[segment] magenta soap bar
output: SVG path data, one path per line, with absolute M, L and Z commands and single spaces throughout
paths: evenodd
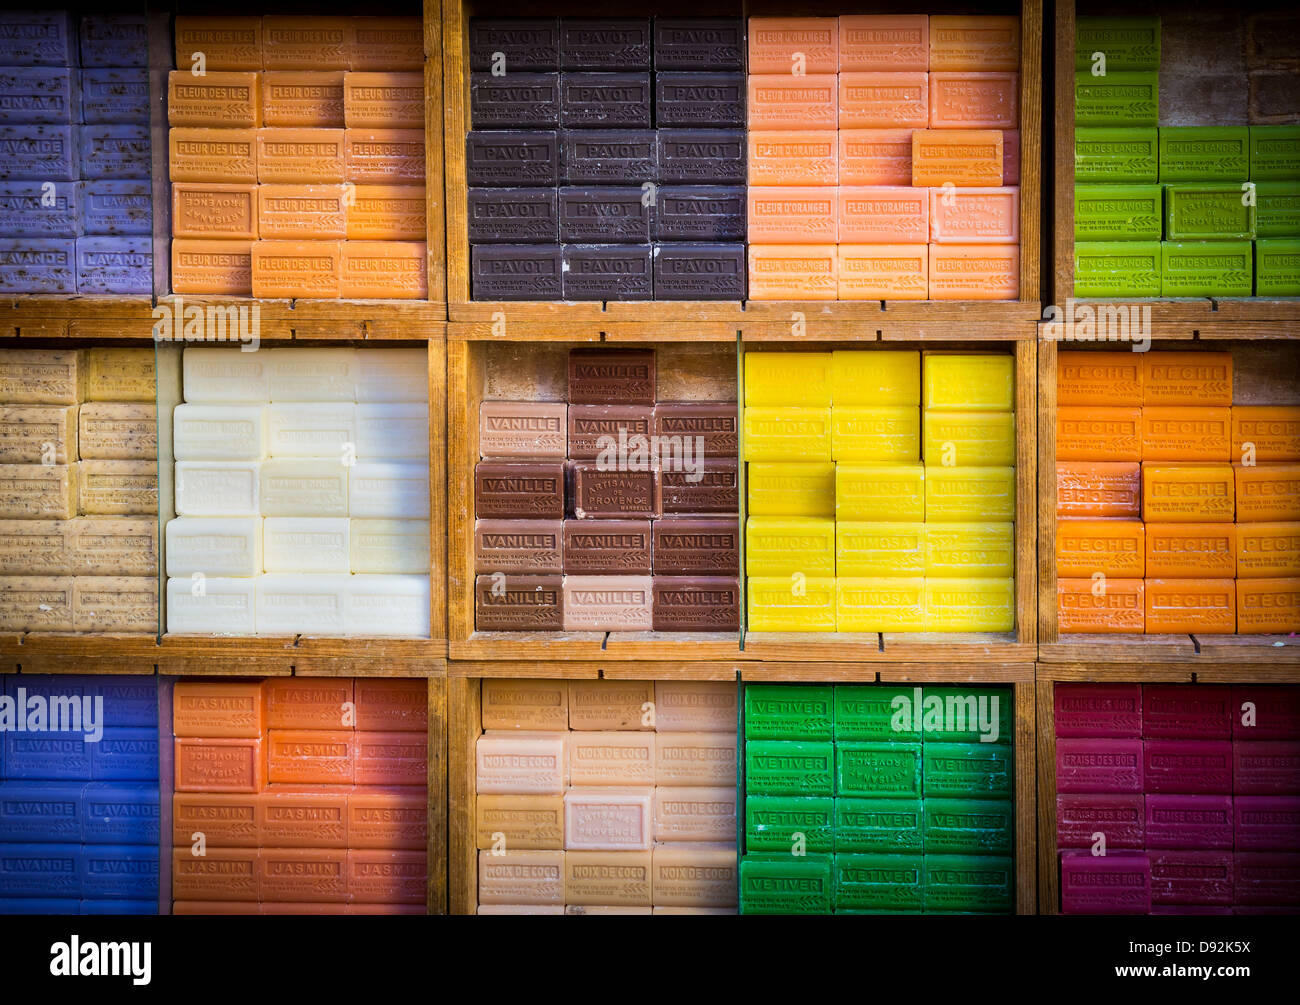
M 583 575 L 602 574 L 649 575 L 652 570 L 652 552 L 651 521 L 647 519 L 635 520 L 582 520 L 570 519 L 563 522 L 563 562 L 566 573 Z
M 1237 796 L 1233 804 L 1234 844 L 1238 851 L 1294 851 L 1300 849 L 1300 796 Z
M 1148 685 L 1143 688 L 1142 726 L 1144 738 L 1225 739 L 1232 735 L 1230 712 L 1231 689 L 1227 686 L 1189 685 Z
M 486 400 L 480 404 L 479 453 L 483 458 L 563 458 L 566 454 L 566 436 L 565 431 L 566 405 L 559 403 Z
M 1062 852 L 1061 857 L 1061 893 L 1063 914 L 1147 914 L 1150 908 L 1151 866 L 1147 855 L 1131 853 L 1096 857 L 1087 852 Z
M 652 627 L 652 578 L 648 576 L 568 576 L 564 577 L 564 599 L 563 626 L 565 631 L 649 631 Z
M 1139 793 L 1106 794 L 1098 793 L 1073 793 L 1057 795 L 1058 848 L 1090 848 L 1095 841 L 1094 834 L 1103 833 L 1108 848 L 1141 850 L 1144 846 L 1145 834 L 1145 812 L 1144 797 Z
M 1150 853 L 1151 873 L 1151 899 L 1153 906 L 1180 905 L 1211 906 L 1230 906 L 1233 901 L 1233 856 L 1231 851 L 1163 850 Z
M 1294 739 L 1300 736 L 1300 687 L 1277 685 L 1233 685 L 1232 690 L 1231 713 L 1234 738 L 1243 740 Z
M 562 573 L 563 569 L 562 520 L 532 520 L 482 519 L 475 522 L 475 573 L 482 575 L 500 573 L 545 575 Z
M 1173 848 L 1211 850 L 1233 848 L 1234 834 L 1233 799 L 1226 795 L 1149 795 L 1145 796 L 1146 816 L 1146 845 L 1148 849 Z
M 1235 852 L 1234 857 L 1234 899 L 1237 906 L 1246 905 L 1260 907 L 1285 906 L 1292 912 L 1300 901 L 1300 853 L 1256 852 Z
M 1264 740 L 1238 740 L 1233 742 L 1233 792 L 1237 795 L 1275 795 L 1300 793 L 1300 741 Z
M 616 405 L 575 404 L 568 407 L 568 456 L 573 459 L 596 460 L 604 453 L 608 456 L 626 455 L 629 451 L 639 449 L 648 450 L 651 431 L 652 407 L 639 405 Z
M 1225 794 L 1232 793 L 1232 743 L 1226 740 L 1157 740 L 1143 740 L 1144 766 L 1146 793 Z
M 1057 737 L 1118 738 L 1139 738 L 1142 734 L 1142 699 L 1141 686 L 1137 684 L 1060 684 L 1055 685 L 1054 696 L 1055 729 Z
M 1061 793 L 1141 793 L 1143 789 L 1143 752 L 1142 741 L 1135 739 L 1093 739 L 1061 738 L 1056 745 L 1057 790 Z

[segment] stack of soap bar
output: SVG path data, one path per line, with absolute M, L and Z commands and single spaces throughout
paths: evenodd
M 655 632 L 735 632 L 739 630 L 739 528 L 738 415 L 735 401 L 659 401 L 654 349 L 573 349 L 569 351 L 565 401 L 482 400 L 478 411 L 478 460 L 474 473 L 475 624 L 478 631 Z
M 483 680 L 475 755 L 474 833 L 478 857 L 477 901 L 479 914 L 599 913 L 737 913 L 736 821 L 737 687 L 732 683 L 599 680 Z
M 1012 913 L 1014 886 L 1014 769 L 1010 690 L 1003 688 L 895 687 L 858 685 L 748 685 L 744 687 L 745 848 L 740 865 L 740 906 L 745 914 L 833 914 Z
M 183 355 L 183 402 L 173 416 L 177 516 L 166 523 L 167 630 L 172 633 L 370 635 L 428 636 L 430 628 L 429 444 L 427 359 L 424 349 L 278 348 L 243 354 L 238 348 L 188 348 Z
M 427 895 L 427 774 L 428 695 L 425 681 L 388 678 L 293 678 L 233 682 L 179 681 L 173 695 L 174 788 L 171 807 L 172 913 L 424 914 Z
M 1294 884 L 1300 869 L 1296 822 L 1300 807 L 1300 741 L 1296 726 L 1300 705 L 1300 688 L 1291 686 L 1207 685 L 1056 684 L 1054 697 L 1057 786 L 1057 845 L 1061 860 L 1062 909 L 1065 913 L 1144 914 L 1251 913 L 1262 908 L 1300 907 Z
M 0 692 L 14 714 L 0 735 L 0 910 L 0 914 L 157 914 L 159 890 L 159 811 L 158 700 L 156 678 L 145 676 L 86 676 L 21 674 L 0 676 Z
M 745 294 L 745 259 L 743 22 L 737 18 L 471 18 L 469 28 L 472 128 L 466 137 L 467 213 L 473 296 L 478 300 L 741 300 Z
M 1016 299 L 1019 294 L 1019 21 L 1017 17 L 907 14 L 827 17 L 753 17 L 749 19 L 748 195 L 750 298 L 757 300 L 837 300 Z
M 177 293 L 295 297 L 421 299 L 427 295 L 423 58 L 421 19 L 396 17 L 179 17 L 176 26 L 176 66 L 169 79 L 169 167 L 173 190 L 172 286 Z M 195 77 L 190 68 L 201 52 L 206 74 Z

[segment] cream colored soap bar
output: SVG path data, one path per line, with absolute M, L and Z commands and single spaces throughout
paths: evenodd
M 76 404 L 84 400 L 86 379 L 85 354 L 83 350 L 29 349 L 5 349 L 0 355 L 0 401 L 9 404 Z
M 127 577 L 123 576 L 91 577 L 78 576 L 74 579 L 73 598 L 73 626 L 76 631 L 104 633 L 156 633 L 158 629 L 158 583 L 155 577 Z
M 429 373 L 426 349 L 384 348 L 362 347 L 355 349 L 355 400 L 360 403 L 404 403 L 428 401 Z
M 567 851 L 564 857 L 564 900 L 568 906 L 648 907 L 651 903 L 651 883 L 652 853 L 648 850 L 639 851 Z
M 158 525 L 156 517 L 82 517 L 71 521 L 71 569 L 76 576 L 116 576 L 139 577 L 156 576 L 158 572 Z
M 429 425 L 427 404 L 419 402 L 404 403 L 368 403 L 356 405 L 356 451 L 358 457 L 367 460 L 390 459 L 418 459 L 427 464 L 429 455 Z
M 60 577 L 44 576 L 0 576 L 0 631 L 74 631 L 74 579 L 69 576 Z
M 196 460 L 259 461 L 267 457 L 268 447 L 266 405 L 225 403 L 220 404 L 186 403 L 175 407 L 173 423 L 173 454 L 176 460 Z
M 565 791 L 565 846 L 569 850 L 610 851 L 650 850 L 652 843 L 652 822 L 651 807 L 654 790 L 651 786 L 630 787 L 574 786 Z
M 0 576 L 61 576 L 71 574 L 76 520 L 0 519 Z
M 356 406 L 350 402 L 305 403 L 301 402 L 275 402 L 268 409 L 268 439 L 270 456 L 274 458 L 323 458 L 344 465 L 359 456 L 357 445 Z
M 555 905 L 561 909 L 565 901 L 565 852 L 557 850 L 507 850 L 499 855 L 491 851 L 480 851 L 478 863 L 478 899 L 481 904 Z
M 429 574 L 431 560 L 429 523 L 421 520 L 369 519 L 352 518 L 350 522 L 349 542 L 351 572 L 355 574 Z
M 574 680 L 569 683 L 569 727 L 574 730 L 653 730 L 655 726 L 654 704 L 655 694 L 653 682 L 613 680 Z
M 275 402 L 350 402 L 355 400 L 355 381 L 356 351 L 350 348 L 318 348 L 295 347 L 264 350 L 268 358 L 270 401 Z
M 697 732 L 701 731 L 736 732 L 738 689 L 734 683 L 720 682 L 665 681 L 654 683 L 655 727 L 658 732 Z
M 348 516 L 348 487 L 350 470 L 340 457 L 333 459 L 305 459 L 273 458 L 261 464 L 260 493 L 260 512 L 265 516 Z M 253 513 L 259 511 L 254 503 Z
M 335 636 L 346 634 L 346 608 L 350 577 L 344 575 L 275 573 L 258 577 L 255 586 L 255 608 L 258 627 L 260 633 L 292 635 L 298 633 Z
M 350 585 L 345 600 L 345 634 L 352 636 L 401 636 L 429 638 L 431 622 L 430 595 L 430 576 L 426 573 L 422 575 L 362 575 L 350 577 Z
M 661 842 L 687 841 L 692 842 L 725 841 L 736 834 L 736 789 L 734 783 L 726 786 L 657 786 L 654 791 L 653 815 L 655 840 Z
M 64 464 L 78 459 L 78 405 L 0 405 L 0 464 Z
M 197 573 L 188 577 L 169 578 L 167 586 L 167 632 L 177 634 L 253 634 L 256 630 L 255 607 L 255 578 L 238 578 L 206 576 Z
M 489 730 L 568 730 L 569 684 L 566 680 L 483 678 L 481 688 L 481 720 L 483 728 Z
M 563 797 L 559 795 L 501 795 L 483 794 L 477 796 L 475 803 L 476 823 L 476 845 L 480 849 L 504 848 L 510 850 L 558 850 L 563 848 L 564 836 L 563 824 L 564 814 Z
M 254 516 L 236 517 L 214 517 L 182 516 L 168 522 L 165 531 L 167 573 L 171 576 L 183 577 L 199 573 L 205 576 L 253 577 L 262 573 L 262 519 Z
M 653 785 L 655 781 L 655 734 L 650 732 L 626 731 L 587 731 L 570 733 L 568 744 L 570 783 L 575 786 L 622 786 Z
M 268 517 L 263 522 L 263 570 L 268 573 L 350 573 L 350 521 L 344 517 L 320 518 L 296 517 Z
M 656 912 L 664 908 L 734 908 L 737 903 L 737 856 L 734 844 L 715 842 L 657 844 L 652 853 L 652 897 Z
M 736 732 L 666 732 L 660 731 L 656 736 L 654 782 L 659 785 L 676 786 L 715 786 L 734 785 L 736 777 Z M 735 687 L 727 684 L 735 695 Z
M 552 915 L 561 916 L 565 914 L 565 909 L 561 904 L 541 905 L 513 904 L 479 904 L 476 910 L 476 915 L 487 916 L 535 916 Z
M 259 488 L 263 465 L 255 461 L 177 461 L 175 469 L 175 503 L 178 514 L 189 516 L 259 516 Z
M 154 460 L 157 455 L 157 426 L 155 405 L 151 402 L 88 402 L 81 406 L 79 424 L 79 449 L 81 458 L 87 460 Z
M 566 743 L 568 734 L 558 732 L 526 731 L 503 733 L 489 731 L 480 736 L 476 743 L 476 791 L 481 794 L 563 794 L 568 781 Z
M 270 401 L 268 351 L 244 352 L 238 347 L 186 347 L 183 354 L 183 385 L 186 402 L 215 403 L 266 403 Z
M 58 465 L 26 464 L 0 464 L 0 518 L 68 520 L 77 515 L 80 484 L 78 478 L 80 464 L 74 463 Z
M 350 470 L 348 485 L 348 506 L 350 514 L 357 517 L 408 519 L 428 518 L 430 512 L 429 477 L 427 463 L 415 463 L 396 461 L 358 461 Z
M 87 354 L 86 401 L 154 401 L 156 396 L 155 350 L 149 348 L 91 348 Z

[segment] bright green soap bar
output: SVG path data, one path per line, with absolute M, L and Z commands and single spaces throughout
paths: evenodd
M 1240 184 L 1206 182 L 1202 183 L 1175 183 L 1165 186 L 1165 237 L 1170 241 L 1253 239 L 1256 233 L 1256 208 Z
M 932 797 L 958 797 L 1011 798 L 1013 794 L 1013 756 L 1011 745 L 992 743 L 952 743 L 926 742 L 923 751 L 924 796 L 928 799 Z
M 905 701 L 910 703 L 912 690 L 870 685 L 834 685 L 834 733 L 836 740 L 894 740 L 907 741 L 920 739 L 919 727 L 914 726 L 911 715 L 899 713 Z
M 1249 178 L 1255 181 L 1288 180 L 1300 179 L 1300 126 L 1249 126 Z
M 833 859 L 834 905 L 837 914 L 844 910 L 870 910 L 909 913 L 920 912 L 923 906 L 922 882 L 924 871 L 922 855 L 859 854 L 836 854 Z
M 947 799 L 926 797 L 923 804 L 924 842 L 926 851 L 933 854 L 1011 855 L 1013 850 L 1014 818 L 1013 801 L 1007 800 Z
M 1159 180 L 1158 157 L 1158 129 L 1154 127 L 1121 128 L 1111 127 L 1090 128 L 1080 127 L 1075 130 L 1075 184 L 1096 183 L 1153 183 Z
M 1262 297 L 1291 297 L 1300 296 L 1300 239 L 1274 239 L 1255 242 L 1255 295 Z
M 924 913 L 1011 913 L 1013 909 L 1014 873 L 1013 860 L 1009 857 L 957 855 L 926 855 L 924 861 Z
M 834 852 L 921 852 L 924 846 L 923 837 L 922 800 L 915 798 L 907 799 L 836 798 L 834 810 Z
M 1075 186 L 1075 240 L 1084 242 L 1161 240 L 1162 235 L 1163 206 L 1161 186 L 1157 183 L 1127 185 L 1111 184 L 1085 184 Z
M 1156 241 L 1120 241 L 1116 242 L 1079 242 L 1075 244 L 1074 293 L 1076 297 L 1155 297 L 1161 295 L 1161 243 Z
M 921 723 L 925 742 L 957 743 L 1010 744 L 1013 738 L 1014 713 L 1011 689 L 967 686 L 933 686 L 920 689 L 922 710 Z
M 823 685 L 745 685 L 745 735 L 747 739 L 814 740 L 831 740 L 833 736 L 833 689 Z
M 745 749 L 746 777 L 745 787 L 748 794 L 778 795 L 833 796 L 835 749 L 831 742 L 747 740 Z
M 827 855 L 810 855 L 803 857 L 784 855 L 745 855 L 739 864 L 739 900 L 741 913 L 756 915 L 811 914 L 831 914 L 833 891 L 831 856 Z
M 1152 70 L 1138 71 L 1109 71 L 1103 76 L 1093 76 L 1090 71 L 1075 72 L 1075 123 L 1080 126 L 1156 126 L 1159 118 L 1159 72 Z
M 801 847 L 806 852 L 831 852 L 833 848 L 833 798 L 827 797 L 780 796 L 747 796 L 745 803 L 746 847 L 748 851 L 778 852 L 788 854 Z
M 1188 127 L 1159 127 L 1159 181 L 1164 182 L 1198 182 L 1221 181 L 1241 183 L 1249 178 L 1249 135 L 1247 127 L 1192 126 Z
M 1196 242 L 1164 242 L 1161 247 L 1161 295 L 1167 297 L 1205 297 L 1209 296 L 1246 297 L 1253 295 L 1253 250 L 1251 241 L 1200 241 Z
M 1256 239 L 1300 237 L 1300 180 L 1293 181 L 1259 182 L 1256 186 Z
M 843 741 L 836 744 L 836 795 L 880 798 L 899 797 L 920 797 L 921 790 L 922 745 L 891 742 L 879 743 Z
M 1075 67 L 1079 71 L 1090 70 L 1094 64 L 1093 53 L 1104 53 L 1106 70 L 1159 70 L 1161 47 L 1161 24 L 1159 16 L 1119 17 L 1077 16 L 1076 21 Z

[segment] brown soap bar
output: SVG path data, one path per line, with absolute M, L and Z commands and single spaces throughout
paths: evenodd
M 0 576 L 62 576 L 71 574 L 77 520 L 52 520 L 4 519 L 0 522 Z
M 31 576 L 0 576 L 0 631 L 73 631 L 73 577 Z
M 665 466 L 661 474 L 664 513 L 736 513 L 739 507 L 738 461 L 733 458 L 720 459 L 707 459 L 692 465 L 694 470 L 672 465 Z
M 481 850 L 491 850 L 496 843 L 495 835 L 503 835 L 505 848 L 516 850 L 564 850 L 564 802 L 562 795 L 511 795 L 481 794 L 476 797 L 476 846 Z
M 733 402 L 670 402 L 655 404 L 652 430 L 658 438 L 677 437 L 695 437 L 694 445 L 702 447 L 703 456 L 716 458 L 737 456 L 739 445 L 737 404 Z M 697 448 L 695 456 L 701 454 Z
M 156 515 L 158 511 L 158 483 L 156 462 L 137 460 L 92 460 L 79 463 L 79 493 L 81 512 L 90 515 Z
M 568 401 L 574 404 L 634 404 L 653 405 L 655 400 L 655 356 L 653 350 L 626 350 L 572 349 L 568 359 Z
M 85 577 L 78 576 L 74 581 L 73 596 L 73 627 L 75 631 L 98 632 L 156 632 L 158 628 L 158 580 L 154 577 L 137 577 L 119 576 Z
M 480 518 L 510 518 L 561 519 L 564 515 L 564 464 L 560 461 L 527 463 L 521 462 L 480 461 L 475 470 L 475 515 Z
M 739 630 L 739 579 L 730 577 L 696 577 L 656 576 L 653 588 L 653 627 L 655 631 L 668 632 L 691 631 L 726 632 Z
M 639 447 L 633 436 L 641 436 L 645 442 L 640 448 L 648 451 L 652 417 L 652 408 L 634 405 L 571 405 L 568 410 L 568 456 L 573 459 L 597 459 L 601 453 L 615 448 L 622 454 Z
M 78 507 L 78 463 L 58 465 L 28 464 L 8 464 L 0 466 L 0 519 L 29 519 L 68 520 L 76 516 Z
M 483 458 L 517 458 L 566 457 L 565 423 L 567 406 L 561 403 L 502 401 L 488 400 L 480 404 L 479 453 Z
M 638 471 L 604 470 L 603 466 L 593 461 L 572 462 L 574 514 L 578 519 L 601 518 L 651 517 L 660 515 L 662 507 L 659 473 L 657 469 Z
M 505 573 L 558 574 L 563 571 L 563 523 L 559 520 L 516 520 L 482 519 L 475 522 L 475 573 L 480 574 Z
M 9 404 L 76 404 L 83 400 L 86 381 L 85 350 L 21 349 L 6 349 L 0 355 L 0 401 Z
M 70 522 L 70 568 L 77 576 L 156 576 L 158 571 L 158 523 L 156 518 L 107 516 L 103 517 L 82 517 Z
M 653 527 L 653 570 L 656 575 L 737 575 L 739 568 L 739 523 L 737 517 L 714 517 L 674 516 L 655 521 Z
M 0 464 L 65 464 L 78 458 L 78 407 L 74 405 L 0 405 Z
M 563 525 L 564 571 L 569 574 L 608 574 L 649 575 L 651 571 L 651 520 L 566 520 Z
M 571 680 L 569 691 L 569 728 L 575 730 L 655 730 L 653 714 L 655 695 L 653 682 L 610 679 L 588 680 Z
M 151 460 L 157 457 L 157 429 L 155 405 L 151 402 L 88 402 L 81 407 L 79 436 L 80 456 L 84 459 Z
M 475 626 L 477 631 L 560 631 L 563 627 L 563 600 L 562 577 L 557 575 L 541 576 L 517 575 L 483 575 L 477 577 L 475 583 Z

